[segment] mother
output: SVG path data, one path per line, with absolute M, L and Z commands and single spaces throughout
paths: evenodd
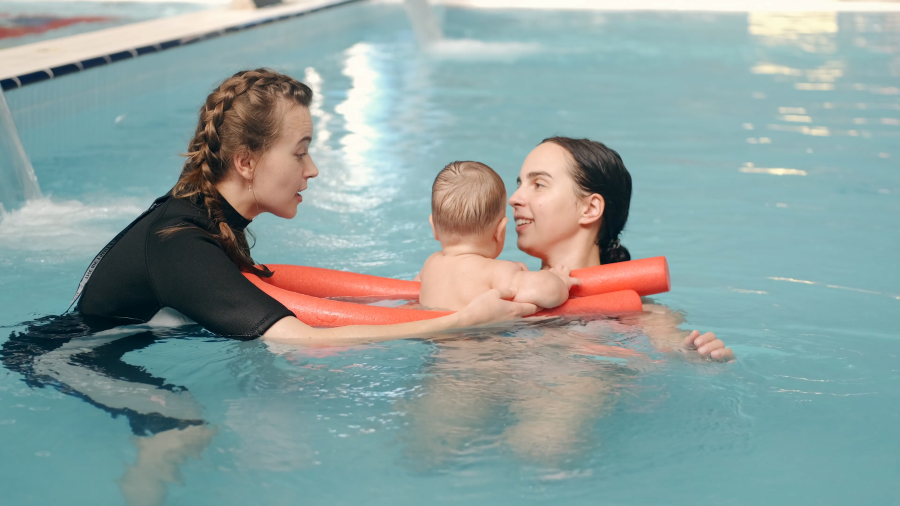
M 542 268 L 561 266 L 577 269 L 630 260 L 630 253 L 620 242 L 619 237 L 627 221 L 632 191 L 631 177 L 618 153 L 599 142 L 561 137 L 552 137 L 545 140 L 528 155 L 521 169 L 518 181 L 519 187 L 508 201 L 513 208 L 519 250 L 542 260 Z M 663 347 L 679 344 L 687 348 L 695 348 L 700 355 L 723 361 L 732 360 L 735 355 L 712 333 L 681 333 L 675 329 L 679 321 L 667 308 L 653 304 L 644 304 L 645 313 L 641 318 L 641 326 L 650 338 Z
M 286 307 L 247 281 L 241 271 L 265 277 L 272 274 L 266 267 L 257 267 L 251 257 L 245 229 L 254 217 L 266 212 L 289 219 L 294 217 L 309 179 L 317 176 L 319 171 L 307 152 L 314 132 L 309 108 L 313 91 L 291 77 L 265 69 L 237 72 L 207 97 L 179 179 L 170 193 L 154 202 L 151 208 L 120 233 L 93 261 L 79 287 L 79 310 L 84 316 L 99 317 L 122 323 L 148 322 L 161 313 L 177 312 L 220 335 L 314 344 L 345 342 L 354 338 L 368 341 L 393 339 L 501 321 L 534 313 L 535 306 L 505 301 L 515 294 L 490 291 L 457 313 L 433 320 L 384 326 L 359 326 L 324 329 L 311 327 L 297 320 Z

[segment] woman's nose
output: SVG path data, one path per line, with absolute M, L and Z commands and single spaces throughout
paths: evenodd
M 511 206 L 515 207 L 519 206 L 524 205 L 524 201 L 522 199 L 520 194 L 521 188 L 518 188 L 510 197 L 508 202 Z
M 309 157 L 309 162 L 310 167 L 308 169 L 306 178 L 314 178 L 318 176 L 319 172 L 317 167 L 315 163 L 312 159 L 313 158 Z

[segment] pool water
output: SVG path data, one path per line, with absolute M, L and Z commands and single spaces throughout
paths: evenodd
M 168 389 L 129 384 L 97 372 L 85 358 L 117 337 L 88 338 L 39 360 L 38 367 L 81 388 L 29 388 L 18 373 L 0 369 L 0 504 L 118 504 L 139 451 L 127 421 L 95 406 L 104 402 L 188 412 L 208 423 L 152 472 L 168 485 L 167 504 L 895 504 L 900 498 L 896 477 L 900 471 L 900 365 L 900 171 L 900 18 L 895 14 L 702 14 L 444 10 L 441 17 L 448 42 L 420 50 L 401 5 L 360 3 L 11 91 L 6 96 L 46 196 L 0 220 L 0 344 L 25 321 L 64 311 L 92 255 L 176 180 L 198 108 L 214 84 L 239 68 L 267 66 L 295 75 L 316 89 L 314 157 L 320 169 L 293 221 L 264 216 L 254 222 L 256 261 L 313 265 L 410 279 L 435 247 L 427 222 L 431 181 L 439 168 L 456 159 L 480 160 L 498 170 L 512 192 L 521 161 L 540 140 L 554 134 L 591 137 L 618 150 L 633 176 L 635 192 L 624 243 L 636 258 L 665 255 L 671 264 L 673 291 L 653 298 L 687 320 L 681 327 L 715 331 L 739 356 L 737 363 L 715 365 L 656 348 L 653 337 L 631 321 L 565 322 L 469 336 L 438 344 L 421 339 L 315 351 L 222 339 L 195 327 L 145 330 L 139 338 L 153 343 L 123 354 L 115 363 L 163 379 Z M 510 228 L 504 258 L 538 264 L 515 248 L 515 232 Z M 638 358 L 601 353 L 598 344 L 639 351 Z M 161 497 L 158 486 L 147 485 L 143 498 Z

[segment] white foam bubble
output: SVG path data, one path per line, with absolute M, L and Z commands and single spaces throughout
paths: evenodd
M 471 39 L 443 39 L 430 45 L 426 49 L 427 53 L 442 59 L 482 60 L 512 59 L 541 52 L 543 48 L 540 44 L 532 43 L 506 42 L 488 42 Z
M 21 208 L 12 212 L 5 213 L 0 216 L 0 249 L 27 252 L 47 252 L 50 256 L 38 255 L 39 258 L 49 259 L 59 257 L 55 253 L 64 253 L 68 256 L 98 251 L 131 219 L 137 217 L 146 207 L 139 204 L 136 199 L 117 199 L 102 203 L 88 205 L 74 200 L 53 202 L 49 197 L 29 201 Z M 34 255 L 27 255 L 29 260 L 34 260 Z

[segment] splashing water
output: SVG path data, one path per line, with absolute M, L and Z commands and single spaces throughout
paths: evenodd
M 9 108 L 1 90 L 0 93 L 0 220 L 9 211 L 15 209 L 28 200 L 39 198 L 41 194 L 33 168 L 21 143 Z
M 411 22 L 418 42 L 422 47 L 428 47 L 440 42 L 443 38 L 443 32 L 438 21 L 433 9 L 429 4 L 429 0 L 405 0 L 406 11 Z
M 480 60 L 513 59 L 517 57 L 541 51 L 541 44 L 513 42 L 488 42 L 471 39 L 451 39 L 445 38 L 437 16 L 428 0 L 405 0 L 404 5 L 420 48 L 426 51 L 430 56 L 441 59 Z
M 6 213 L 0 225 L 0 251 L 41 252 L 48 254 L 57 253 L 67 256 L 91 253 L 101 248 L 129 218 L 136 217 L 144 208 L 132 200 L 124 199 L 111 200 L 102 204 L 87 205 L 75 200 L 55 202 L 47 198 L 31 199 L 19 209 Z

